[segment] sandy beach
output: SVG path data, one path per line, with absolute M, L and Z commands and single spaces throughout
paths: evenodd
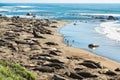
M 46 19 L 45 20 L 37 19 L 21 18 L 17 17 L 9 18 L 5 17 L 1 17 L 0 20 L 0 58 L 3 59 L 7 59 L 12 61 L 18 63 L 26 68 L 36 75 L 37 79 L 38 80 L 83 80 L 81 79 L 90 80 L 119 80 L 120 78 L 120 63 L 116 62 L 104 57 L 99 56 L 94 53 L 81 49 L 79 49 L 66 45 L 63 40 L 63 36 L 59 33 L 56 31 L 58 30 L 69 22 L 66 21 L 56 20 L 51 21 Z

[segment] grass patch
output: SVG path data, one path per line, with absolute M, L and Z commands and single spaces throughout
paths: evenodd
M 35 80 L 35 76 L 23 67 L 19 65 L 9 61 L 5 60 L 0 60 L 0 80 Z

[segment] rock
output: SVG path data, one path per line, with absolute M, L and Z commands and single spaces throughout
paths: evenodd
M 16 19 L 21 17 L 19 16 L 14 16 L 11 18 L 16 18 Z
M 33 70 L 37 71 L 36 70 L 41 72 L 45 72 L 49 73 L 54 72 L 55 69 L 51 67 L 37 67 L 33 69 Z
M 46 64 L 42 66 L 54 67 L 56 69 L 63 69 L 64 68 L 62 64 L 56 63 L 49 63 L 51 64 Z
M 115 71 L 120 72 L 120 68 L 116 68 Z
M 80 73 L 76 73 L 85 78 L 95 78 L 99 76 L 92 74 L 88 72 L 78 72 Z
M 100 20 L 100 22 L 105 22 L 105 20 Z
M 0 14 L 0 18 L 1 17 L 4 15 Z
M 116 20 L 116 18 L 112 16 L 108 16 L 107 20 Z
M 59 75 L 55 75 L 57 74 L 54 75 L 52 80 L 69 80 Z
M 25 16 L 32 16 L 33 14 L 29 12 L 25 14 L 27 15 Z

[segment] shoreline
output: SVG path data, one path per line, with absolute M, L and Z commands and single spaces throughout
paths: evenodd
M 35 74 L 37 78 L 36 80 L 56 80 L 61 79 L 66 80 L 85 79 L 89 80 L 94 79 L 98 80 L 103 79 L 101 80 L 108 79 L 114 79 L 115 77 L 119 78 L 120 72 L 119 74 L 119 69 L 118 69 L 118 73 L 115 69 L 120 68 L 120 64 L 104 57 L 99 56 L 95 54 L 85 50 L 67 46 L 64 41 L 63 35 L 58 32 L 57 30 L 62 28 L 63 27 L 68 23 L 67 21 L 55 20 L 34 19 L 19 18 L 0 18 L 0 33 L 1 31 L 0 38 L 0 54 L 0 59 L 4 59 L 12 61 L 19 64 L 27 69 L 31 72 Z
M 70 48 L 70 51 L 71 49 L 76 49 L 79 55 L 80 58 L 80 54 L 79 54 L 79 51 L 81 51 L 84 52 L 87 57 L 87 53 L 88 55 L 93 57 L 93 60 L 96 60 L 97 62 L 100 62 L 103 63 L 104 66 L 108 66 L 108 68 L 113 69 L 114 70 L 115 68 L 120 66 L 120 63 L 111 59 L 103 56 L 101 56 L 97 54 L 88 50 L 85 49 L 77 48 L 72 46 L 67 46 L 67 43 L 64 42 L 64 36 L 62 34 L 58 32 L 61 36 L 63 38 L 61 42 L 66 45 L 66 46 Z M 113 63 L 114 64 L 114 67 L 113 66 L 111 66 L 111 63 Z M 58 30 L 60 30 L 61 28 L 64 27 L 64 26 L 61 27 Z M 105 60 L 106 62 L 101 62 Z M 94 59 L 94 57 L 98 57 Z M 97 60 L 97 58 L 101 58 Z M 77 54 L 74 54 L 76 56 Z M 110 64 L 110 66 L 108 66 Z M 104 59 L 104 60 L 101 59 Z M 72 54 L 71 55 L 72 55 Z M 84 55 L 84 54 L 83 54 Z M 89 55 L 90 54 L 90 55 Z M 100 60 L 100 61 L 99 60 Z M 102 60 L 102 61 L 101 61 Z M 117 64 L 117 65 L 116 65 Z

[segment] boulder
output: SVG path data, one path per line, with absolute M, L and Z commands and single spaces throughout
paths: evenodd
M 107 20 L 116 20 L 116 18 L 112 16 L 108 16 Z

